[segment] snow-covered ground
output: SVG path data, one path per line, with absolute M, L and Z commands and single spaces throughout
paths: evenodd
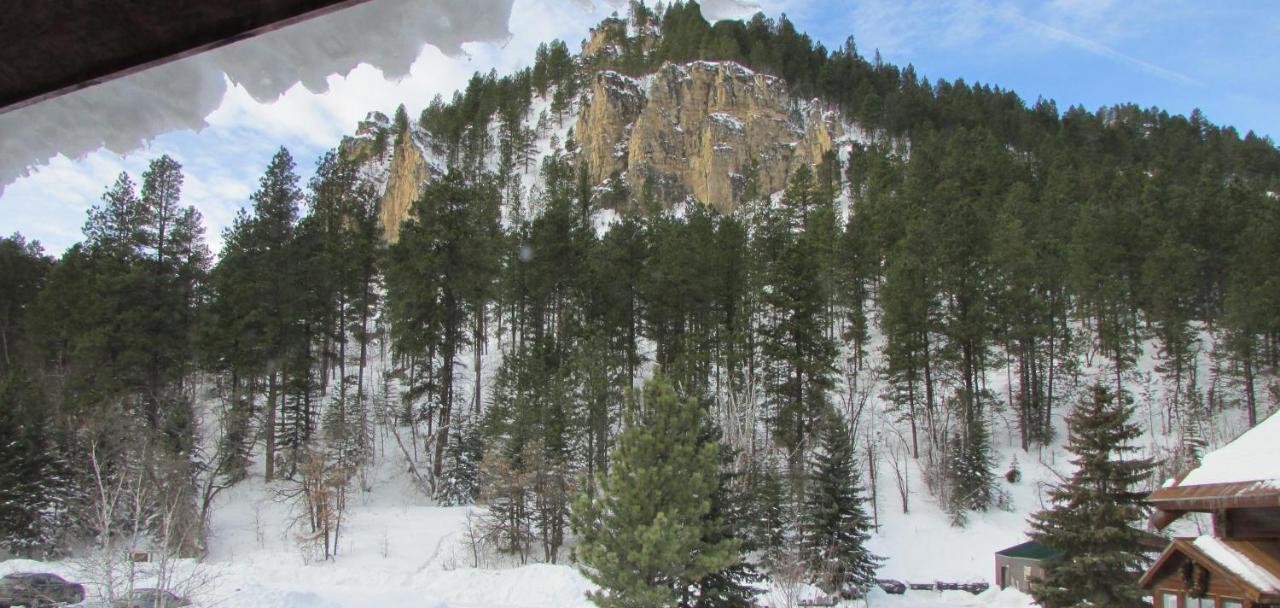
M 482 556 L 478 569 L 464 542 L 468 507 L 436 507 L 418 494 L 390 450 L 382 465 L 372 470 L 365 485 L 372 490 L 351 496 L 350 517 L 340 539 L 339 554 L 335 561 L 314 561 L 299 548 L 291 505 L 277 497 L 282 484 L 263 484 L 260 475 L 220 495 L 211 528 L 210 555 L 201 563 L 186 561 L 179 566 L 174 585 L 188 592 L 202 607 L 264 608 L 571 608 L 591 606 L 585 595 L 593 586 L 571 565 L 493 563 L 495 558 Z M 886 525 L 887 533 L 876 537 L 876 549 L 891 557 L 884 574 L 936 571 L 967 579 L 979 579 L 987 561 L 981 547 L 950 544 L 952 540 L 927 537 L 946 530 L 928 523 L 938 519 L 925 510 L 905 521 L 918 522 L 909 528 Z M 985 607 L 1018 608 L 1029 606 L 1029 598 L 1015 591 L 989 591 L 977 597 L 963 592 L 909 592 L 904 596 L 889 596 L 877 590 L 868 599 L 869 605 L 899 608 Z M 54 562 L 0 561 L 0 574 L 23 571 L 50 571 L 72 580 L 87 580 L 87 564 L 78 561 Z M 969 529 L 976 539 L 998 533 L 998 521 Z M 782 606 L 783 593 L 762 593 L 760 604 Z M 88 605 L 93 605 L 98 591 L 90 587 Z M 151 584 L 142 576 L 139 587 Z M 933 568 L 943 562 L 946 569 Z

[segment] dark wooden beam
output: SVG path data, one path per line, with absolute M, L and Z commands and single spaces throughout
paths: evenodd
M 1257 508 L 1280 507 L 1280 489 L 1273 487 L 1272 482 L 1264 480 L 1255 481 L 1163 487 L 1155 490 L 1148 496 L 1147 502 L 1156 508 L 1165 511 L 1185 511 L 1208 512 L 1239 508 Z
M 362 0 L 21 0 L 6 5 L 0 29 L 0 114 L 21 107 L 237 41 L 366 1 Z
M 1162 530 L 1175 521 L 1185 515 L 1186 511 L 1181 511 L 1157 509 L 1151 514 L 1150 522 L 1156 530 Z

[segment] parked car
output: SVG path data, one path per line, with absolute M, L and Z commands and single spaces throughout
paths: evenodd
M 57 575 L 46 573 L 13 573 L 0 578 L 0 608 L 10 608 L 16 606 L 24 606 L 28 608 L 42 608 L 66 604 L 74 604 L 82 602 L 85 597 L 84 587 L 80 584 L 69 582 Z
M 178 608 L 192 605 L 190 601 L 169 591 L 158 589 L 145 588 L 141 589 L 135 589 L 127 594 L 124 598 L 118 599 L 111 603 L 111 608 Z
M 901 595 L 905 593 L 907 589 L 907 585 L 903 582 L 891 579 L 877 579 L 877 584 L 885 593 L 890 594 Z

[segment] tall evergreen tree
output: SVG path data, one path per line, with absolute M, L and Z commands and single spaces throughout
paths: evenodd
M 299 314 L 302 285 L 298 281 L 279 281 L 280 275 L 291 276 L 300 261 L 296 254 L 294 242 L 302 194 L 291 154 L 283 147 L 274 155 L 259 182 L 259 189 L 250 196 L 253 203 L 252 223 L 248 225 L 245 277 L 250 285 L 248 297 L 252 321 L 245 327 L 254 343 L 250 348 L 259 348 L 261 353 L 260 363 L 267 380 L 267 400 L 264 410 L 263 433 L 266 445 L 265 476 L 269 481 L 276 475 L 277 438 L 279 434 L 279 413 L 288 378 L 284 364 L 289 353 L 300 351 L 297 318 Z
M 421 384 L 410 389 L 417 394 L 434 391 L 428 406 L 436 412 L 433 466 L 434 477 L 441 475 L 455 403 L 457 358 L 467 344 L 482 349 L 483 324 L 497 272 L 497 192 L 486 178 L 470 179 L 462 171 L 451 171 L 445 178 L 428 184 L 412 208 L 412 219 L 403 225 L 399 241 L 391 247 L 387 269 L 387 286 L 393 336 L 398 352 L 426 363 L 427 371 Z
M 875 583 L 875 572 L 881 560 L 865 547 L 870 535 L 871 523 L 863 508 L 862 488 L 857 479 L 857 469 L 848 427 L 832 410 L 819 431 L 819 443 L 812 459 L 805 487 L 800 526 L 800 543 L 802 554 L 811 575 L 820 588 L 829 593 L 840 592 L 861 597 Z
M 1079 403 L 1069 419 L 1069 438 L 1067 448 L 1074 456 L 1075 473 L 1066 482 L 1050 490 L 1049 495 L 1055 506 L 1033 515 L 1030 521 L 1033 539 L 1066 553 L 1063 557 L 1050 565 L 1045 578 L 1032 588 L 1032 595 L 1045 608 L 1063 608 L 1081 606 L 1144 606 L 1143 593 L 1136 583 L 1146 561 L 1135 525 L 1142 519 L 1142 502 L 1146 493 L 1138 489 L 1154 467 L 1150 459 L 1133 457 L 1138 450 L 1134 443 L 1143 433 L 1131 420 L 1133 408 L 1127 401 L 1117 399 L 1099 383 L 1092 388 L 1091 395 Z
M 689 606 L 696 603 L 696 582 L 741 562 L 740 541 L 719 535 L 723 522 L 709 517 L 719 482 L 719 445 L 714 441 L 699 441 L 704 415 L 702 406 L 692 399 L 681 399 L 662 378 L 647 381 L 642 394 L 628 404 L 626 430 L 618 437 L 608 474 L 597 479 L 598 491 L 584 493 L 575 501 L 571 522 L 581 541 L 576 550 L 586 575 L 602 589 L 589 595 L 596 604 L 608 607 Z
M 836 347 L 833 337 L 827 332 L 827 285 L 819 275 L 820 269 L 812 261 L 820 258 L 824 249 L 815 222 L 826 215 L 819 201 L 811 170 L 802 166 L 792 178 L 785 193 L 782 208 L 769 210 L 758 244 L 762 273 L 763 322 L 760 328 L 761 346 L 769 376 L 765 388 L 767 398 L 772 402 L 774 433 L 780 444 L 792 451 L 793 463 L 799 464 L 814 432 L 814 428 L 828 406 L 827 392 L 834 386 Z
M 715 442 L 720 445 L 719 458 L 719 474 L 717 487 L 711 498 L 711 506 L 705 517 L 708 524 L 703 542 L 714 545 L 726 539 L 732 539 L 741 543 L 738 561 L 695 582 L 692 594 L 696 599 L 692 602 L 693 608 L 749 608 L 755 606 L 755 597 L 760 590 L 754 585 L 763 581 L 763 576 L 746 558 L 745 554 L 753 550 L 748 529 L 750 515 L 750 497 L 745 494 L 746 489 L 734 467 L 737 460 L 735 450 L 723 444 L 721 432 L 712 420 L 704 419 L 702 432 L 699 437 L 699 443 Z
M 19 364 L 30 350 L 28 342 L 29 328 L 33 321 L 32 309 L 51 269 L 53 260 L 46 256 L 39 242 L 26 240 L 22 235 L 16 233 L 9 237 L 0 237 L 0 375 L 10 367 Z

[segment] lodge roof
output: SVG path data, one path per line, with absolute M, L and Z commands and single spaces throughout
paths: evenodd
M 1148 500 L 1156 510 L 1152 516 L 1152 523 L 1161 530 L 1187 512 L 1210 512 L 1230 509 L 1280 507 L 1280 415 L 1274 414 L 1222 447 L 1206 455 L 1199 465 L 1151 493 Z
M 1221 539 L 1206 535 L 1193 538 L 1178 538 L 1165 550 L 1139 581 L 1139 585 L 1144 589 L 1151 589 L 1160 573 L 1173 557 L 1180 554 L 1209 570 L 1215 576 L 1225 577 L 1249 595 L 1252 601 L 1265 604 L 1280 603 L 1280 550 L 1273 543 L 1258 543 L 1249 541 Z
M 1177 484 L 1182 486 L 1240 483 L 1264 480 L 1280 481 L 1280 415 L 1272 414 L 1225 445 L 1203 456 L 1199 465 L 1187 472 Z M 1280 491 L 1280 483 L 1275 488 Z

